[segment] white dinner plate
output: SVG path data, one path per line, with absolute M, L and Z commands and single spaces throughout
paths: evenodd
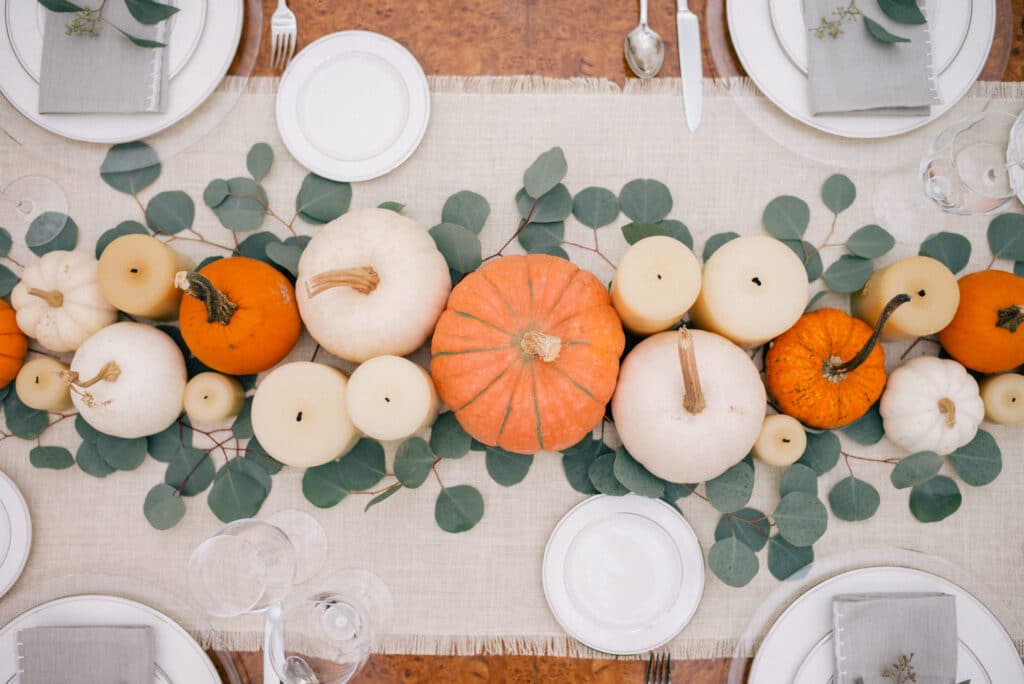
M 338 181 L 363 181 L 381 176 L 395 169 L 411 156 L 425 134 L 430 112 L 430 93 L 424 72 L 414 56 L 400 44 L 382 35 L 364 31 L 345 31 L 323 37 L 309 45 L 292 60 L 281 80 L 276 101 L 277 124 L 286 147 L 300 163 L 319 175 Z
M 16 638 L 18 631 L 31 627 L 50 626 L 148 626 L 152 628 L 155 648 L 155 661 L 154 682 L 160 684 L 219 684 L 221 680 L 213 664 L 201 647 L 184 629 L 164 614 L 140 603 L 119 597 L 98 595 L 82 595 L 62 598 L 39 605 L 19 615 L 0 630 L 0 682 L 10 682 L 18 670 Z
M 1024 111 L 1018 117 L 1011 130 L 1008 143 L 1007 156 L 1007 162 L 1015 162 L 1009 169 L 1009 177 L 1011 186 L 1020 201 L 1024 204 Z
M 777 684 L 781 682 L 795 682 L 803 666 L 816 676 L 802 681 L 827 684 L 831 670 L 823 670 L 819 662 L 827 664 L 824 654 L 815 655 L 815 650 L 822 650 L 822 637 L 830 639 L 832 624 L 832 601 L 835 596 L 854 593 L 907 592 L 939 592 L 955 595 L 958 633 L 961 644 L 961 655 L 966 647 L 971 656 L 959 666 L 970 668 L 972 659 L 981 669 L 981 682 L 989 681 L 1001 684 L 1024 684 L 1024 667 L 1011 638 L 995 616 L 973 596 L 960 587 L 938 576 L 914 569 L 899 567 L 875 567 L 851 571 L 828 579 L 813 587 L 791 604 L 773 625 L 759 647 L 749 674 L 749 684 Z M 825 649 L 826 654 L 831 655 L 831 649 Z
M 0 91 L 22 114 L 38 126 L 63 137 L 91 143 L 112 144 L 149 137 L 165 130 L 185 117 L 202 104 L 221 82 L 235 55 L 241 36 L 244 12 L 243 0 L 180 0 L 182 9 L 172 21 L 176 22 L 170 45 L 175 45 L 174 36 L 180 26 L 186 27 L 179 33 L 190 39 L 183 42 L 180 68 L 169 84 L 169 102 L 163 113 L 139 113 L 39 114 L 38 109 L 39 84 L 31 72 L 22 65 L 21 59 L 31 60 L 28 46 L 16 52 L 13 42 L 5 37 L 17 27 L 11 25 L 11 20 L 27 21 L 13 4 L 28 2 L 32 0 L 1 0 L 6 7 L 0 14 L 0 34 L 6 39 L 0 40 Z M 169 66 L 176 65 L 173 48 Z M 185 12 L 206 14 L 189 18 Z
M 587 499 L 569 511 L 556 526 L 546 546 L 543 562 L 543 587 L 550 610 L 566 632 L 590 648 L 607 653 L 621 655 L 641 653 L 658 648 L 673 638 L 689 623 L 701 599 L 704 583 L 704 562 L 699 542 L 691 527 L 677 511 L 663 501 L 632 495 L 616 497 L 602 495 Z
M 29 511 L 25 500 L 13 481 L 5 474 L 0 471 L 0 597 L 7 593 L 21 574 L 27 561 L 31 545 L 32 531 Z
M 967 93 L 980 74 L 991 50 L 996 18 L 996 0 L 959 0 L 954 3 L 943 0 L 928 0 L 927 6 L 932 26 L 937 69 L 936 84 L 943 103 L 932 107 L 930 115 L 916 117 L 863 114 L 832 114 L 816 115 L 811 112 L 806 64 L 808 34 L 804 27 L 800 0 L 773 0 L 767 1 L 727 0 L 727 19 L 733 46 L 748 75 L 772 102 L 790 116 L 816 129 L 846 138 L 881 138 L 902 134 L 923 126 L 944 114 Z

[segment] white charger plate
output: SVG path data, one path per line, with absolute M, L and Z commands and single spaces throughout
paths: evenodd
M 12 480 L 5 474 L 0 471 L 0 597 L 7 593 L 21 575 L 29 555 L 32 537 L 31 519 L 26 501 Z
M 93 595 L 82 595 L 62 598 L 39 605 L 19 615 L 0 630 L 0 682 L 11 682 L 18 671 L 17 652 L 17 632 L 23 629 L 42 626 L 97 626 L 144 625 L 152 628 L 155 648 L 155 663 L 154 682 L 161 684 L 219 684 L 221 680 L 213 664 L 201 647 L 184 629 L 164 614 L 140 603 L 115 596 Z
M 959 639 L 982 667 L 985 678 L 1000 684 L 1024 684 L 1024 667 L 1011 638 L 995 616 L 973 596 L 960 587 L 938 576 L 915 569 L 900 567 L 875 567 L 850 571 L 826 580 L 810 589 L 787 608 L 773 625 L 760 645 L 749 674 L 749 684 L 776 684 L 780 682 L 792 682 L 809 659 L 822 657 L 813 653 L 820 648 L 823 635 L 828 638 L 832 627 L 832 600 L 837 595 L 853 593 L 904 592 L 940 592 L 955 595 Z M 812 680 L 826 684 L 833 671 L 813 670 L 824 678 Z
M 277 124 L 285 145 L 300 163 L 319 175 L 338 181 L 364 181 L 381 176 L 395 169 L 411 156 L 425 135 L 430 113 L 430 93 L 424 72 L 414 56 L 400 44 L 382 35 L 364 31 L 344 31 L 323 37 L 310 44 L 293 59 L 282 78 L 276 102 Z
M 113 144 L 149 137 L 169 128 L 199 107 L 222 81 L 237 51 L 243 25 L 243 0 L 187 1 L 183 0 L 181 16 L 191 7 L 205 12 L 205 19 L 186 20 L 192 24 L 201 23 L 197 45 L 169 85 L 169 103 L 164 113 L 76 114 L 38 114 L 39 84 L 22 64 L 11 40 L 0 40 L 0 91 L 21 114 L 43 129 L 64 137 L 90 143 Z M 9 5 L 28 0 L 5 0 L 5 11 L 0 14 L 0 32 L 5 35 L 13 29 L 9 24 L 12 15 Z M 174 21 L 185 22 L 186 18 L 177 16 Z
M 671 640 L 689 623 L 701 599 L 704 583 L 704 560 L 697 537 L 685 519 L 666 502 L 632 495 L 616 497 L 594 496 L 572 508 L 556 526 L 546 546 L 543 562 L 543 587 L 550 610 L 566 632 L 590 648 L 615 655 L 637 654 L 655 649 Z
M 929 116 L 914 117 L 865 114 L 834 114 L 816 115 L 811 112 L 806 67 L 806 49 L 807 33 L 804 27 L 800 0 L 779 0 L 751 2 L 744 0 L 729 0 L 727 4 L 727 21 L 733 45 L 748 75 L 772 102 L 790 116 L 816 129 L 846 138 L 883 138 L 905 133 L 925 125 L 943 115 L 967 93 L 980 74 L 991 50 L 996 20 L 996 0 L 968 0 L 955 3 L 928 0 L 929 16 L 935 15 L 933 40 L 937 64 L 936 84 L 943 103 L 932 107 Z M 970 12 L 952 5 L 969 5 Z M 965 19 L 969 23 L 964 34 L 962 23 Z M 948 64 L 943 63 L 955 52 Z

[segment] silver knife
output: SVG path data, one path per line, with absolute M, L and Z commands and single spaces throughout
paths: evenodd
M 683 97 L 687 123 L 690 131 L 696 131 L 701 121 L 703 88 L 702 79 L 702 59 L 700 29 L 697 16 L 687 8 L 687 0 L 678 0 L 676 15 L 678 46 Z

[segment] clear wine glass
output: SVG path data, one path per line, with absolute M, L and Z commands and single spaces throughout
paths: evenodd
M 925 194 L 944 211 L 960 215 L 992 213 L 1016 195 L 1011 182 L 1011 170 L 1024 162 L 1024 151 L 1017 145 L 1011 145 L 1011 135 L 1017 119 L 1016 115 L 1000 111 L 989 111 L 976 114 L 962 120 L 940 133 L 930 147 L 921 164 L 921 172 Z
M 42 214 L 50 212 L 66 221 L 68 207 L 66 194 L 61 186 L 55 181 L 47 177 L 31 175 L 14 179 L 8 183 L 4 183 L 4 168 L 0 166 L 0 225 L 18 235 L 24 235 L 31 223 Z M 62 226 L 54 226 L 59 230 Z

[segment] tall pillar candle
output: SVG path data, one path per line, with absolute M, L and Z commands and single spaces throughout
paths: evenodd
M 347 391 L 347 402 L 353 422 L 360 431 L 371 437 L 381 440 L 396 440 L 408 437 L 433 423 L 440 409 L 440 402 L 432 380 L 425 370 L 413 362 L 399 356 L 380 356 L 364 362 L 350 376 Z
M 72 403 L 69 386 L 60 374 L 69 370 L 69 366 L 51 358 L 38 358 L 27 362 L 20 370 L 16 379 L 15 390 L 22 403 L 31 408 L 46 411 L 60 411 L 72 408 Z
M 176 272 L 191 268 L 191 263 L 155 237 L 138 234 L 131 234 L 117 238 L 106 247 L 99 260 L 98 271 L 100 286 L 105 299 L 114 307 L 131 315 L 152 319 L 163 320 L 175 318 L 178 311 L 182 291 L 175 287 L 174 280 Z
M 193 422 L 201 424 L 213 424 L 237 416 L 243 406 L 245 398 L 244 390 L 237 379 L 214 372 L 203 372 L 192 378 L 185 387 L 184 408 L 187 415 Z
M 862 290 L 851 295 L 851 312 L 871 326 L 875 325 L 889 301 L 898 294 L 906 294 L 912 298 L 894 312 L 883 330 L 882 339 L 889 341 L 909 339 L 934 334 L 946 327 L 952 320 L 958 308 L 960 295 L 956 277 L 945 265 L 933 258 L 922 256 L 913 256 L 901 260 L 875 272 Z
M 678 240 L 664 236 L 652 236 L 636 242 L 624 254 L 617 267 L 611 289 L 612 302 L 625 327 L 634 334 L 648 335 L 670 329 L 678 324 L 697 298 L 701 284 L 701 267 L 694 253 Z
M 985 410 L 985 419 L 993 423 L 1010 425 L 1024 423 L 1024 375 L 1013 373 L 1007 373 L 988 377 L 980 383 L 980 391 Z

